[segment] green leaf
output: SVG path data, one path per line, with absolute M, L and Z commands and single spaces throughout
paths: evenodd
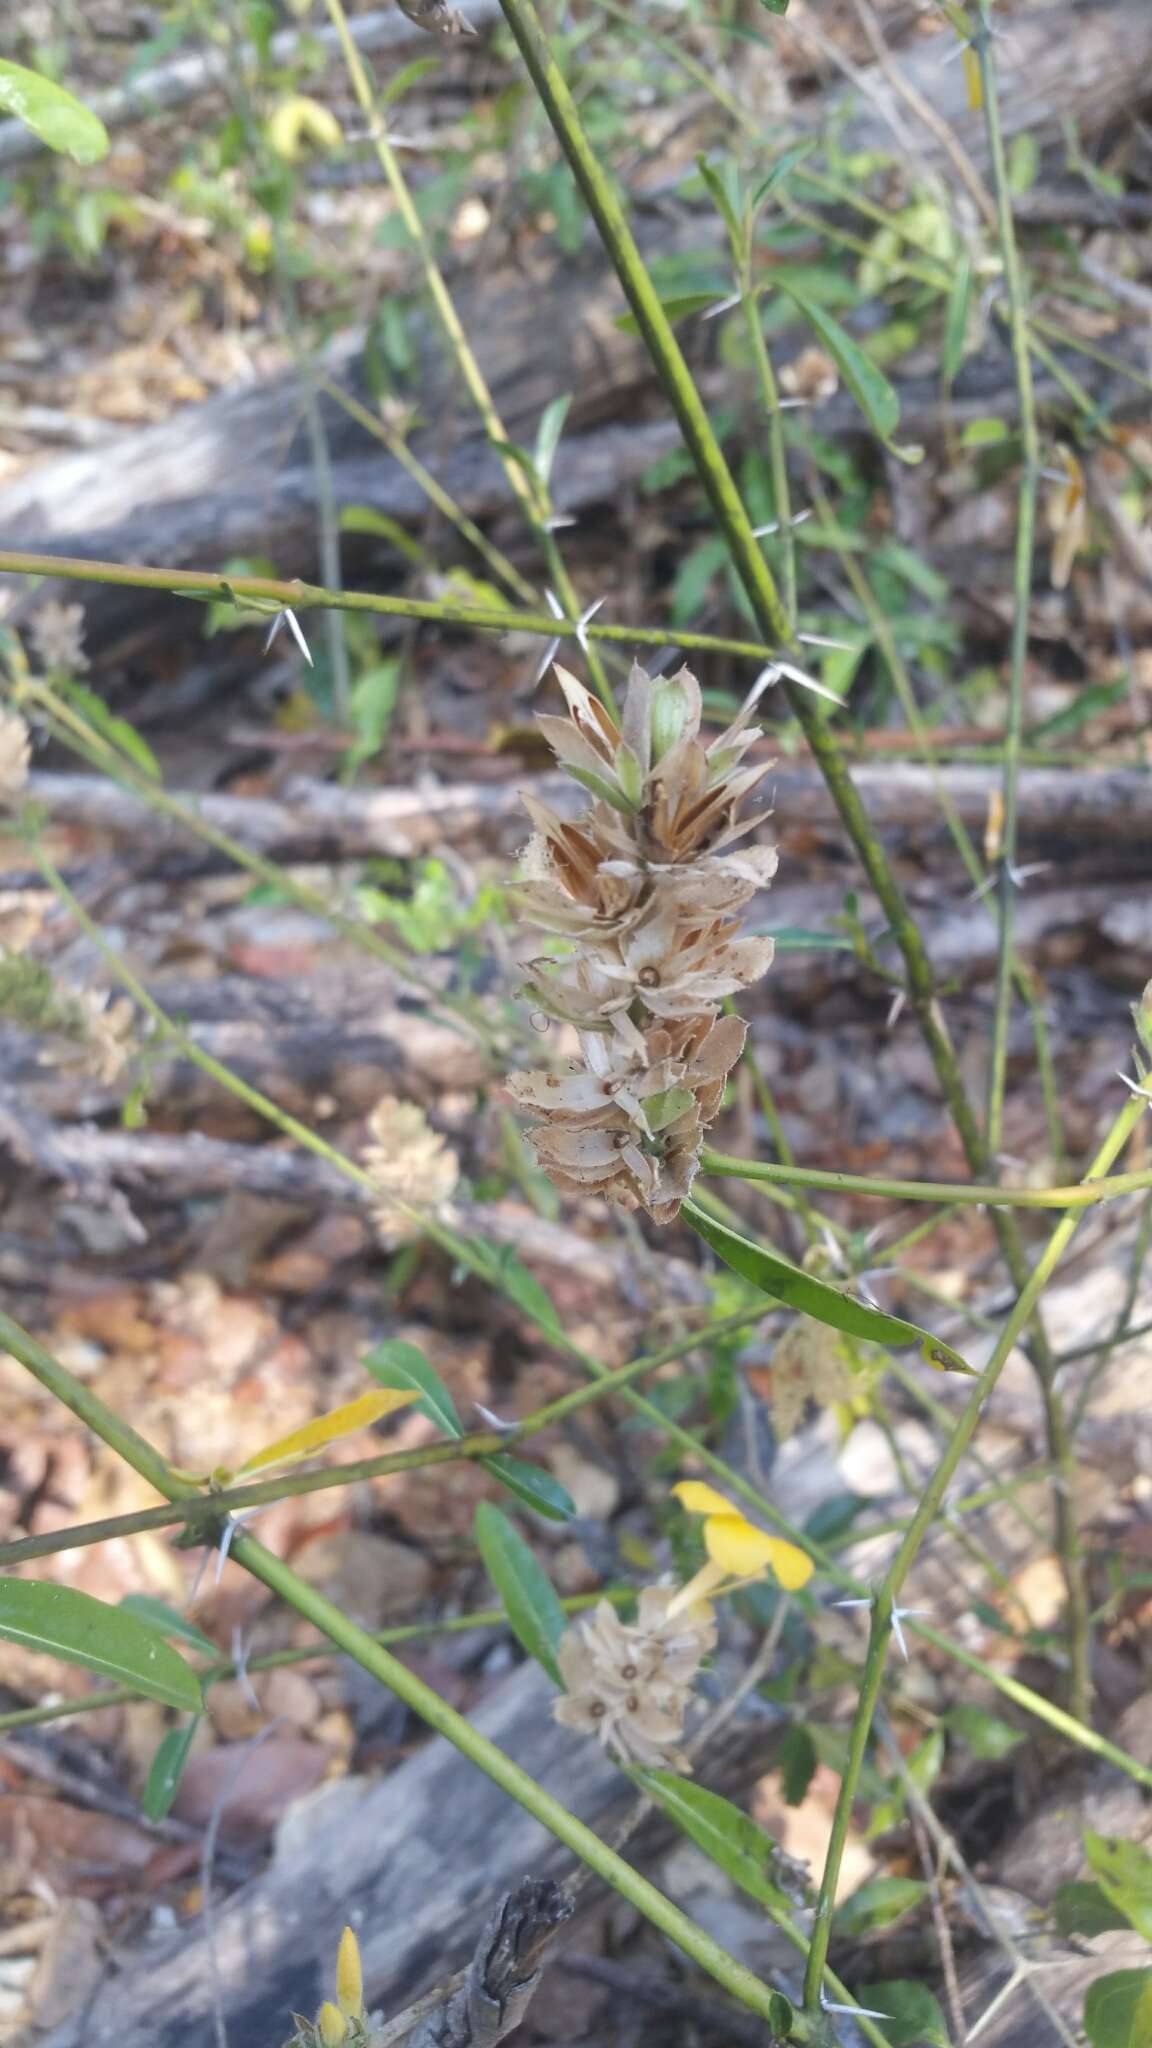
M 779 17 L 786 15 L 790 0 L 761 0 L 761 3 L 769 13 Z
M 843 935 L 793 927 L 778 928 L 770 935 L 774 937 L 777 952 L 797 952 L 813 950 L 853 950 L 851 939 Z
M 572 401 L 571 393 L 552 400 L 545 408 L 538 426 L 534 450 L 534 466 L 537 474 L 544 484 L 549 482 L 556 452 L 561 436 L 566 416 Z
M 5 59 L 0 63 L 0 109 L 23 123 L 49 148 L 83 165 L 94 163 L 106 155 L 111 144 L 104 123 L 63 88 L 34 71 Z
M 438 1374 L 417 1347 L 401 1339 L 387 1339 L 375 1346 L 363 1358 L 364 1367 L 383 1388 L 413 1389 L 420 1395 L 415 1408 L 451 1436 L 457 1439 L 465 1433 L 454 1400 Z
M 941 362 L 943 381 L 949 388 L 956 378 L 964 358 L 973 283 L 973 268 L 970 257 L 965 253 L 959 258 L 949 292 L 945 312 Z
M 805 1797 L 818 1763 L 817 1751 L 810 1732 L 803 1724 L 793 1723 L 785 1735 L 779 1754 L 782 1792 L 786 1805 L 798 1806 Z
M 200 1684 L 194 1672 L 157 1631 L 132 1615 L 77 1590 L 53 1583 L 7 1579 L 0 1581 L 0 1637 L 77 1664 L 172 1707 L 198 1712 L 201 1706 Z
M 734 244 L 738 244 L 741 236 L 741 207 L 739 191 L 739 175 L 732 157 L 725 157 L 718 167 L 701 154 L 696 159 L 697 169 L 716 207 L 723 219 Z
M 166 1817 L 170 1809 L 200 1721 L 200 1714 L 194 1714 L 182 1725 L 167 1731 L 158 1746 L 151 1765 L 141 1801 L 143 1813 L 149 1821 L 158 1822 Z
M 1132 689 L 1130 673 L 1126 670 L 1110 682 L 1090 685 L 1078 693 L 1071 703 L 1030 729 L 1029 740 L 1033 743 L 1076 731 L 1091 718 L 1125 700 Z
M 753 196 L 752 204 L 754 212 L 797 165 L 805 159 L 816 146 L 815 141 L 811 139 L 792 146 L 782 152 Z
M 676 1774 L 654 1769 L 636 1773 L 646 1790 L 685 1834 L 707 1853 L 711 1860 L 750 1896 L 771 1909 L 791 1912 L 791 1902 L 771 1874 L 778 1866 L 778 1848 L 770 1836 L 732 1802 Z
M 341 532 L 368 534 L 384 539 L 415 566 L 420 566 L 425 558 L 425 551 L 399 522 L 367 506 L 349 505 L 341 509 L 338 522 Z
M 567 1621 L 550 1581 L 536 1557 L 501 1510 L 488 1503 L 480 1503 L 475 1516 L 475 1537 L 483 1562 L 505 1608 L 511 1628 L 526 1652 L 536 1660 L 559 1687 L 562 1683 L 554 1652 Z
M 892 1980 L 885 1982 L 867 1984 L 858 1994 L 861 2004 L 888 2017 L 879 2022 L 881 2030 L 894 2048 L 950 2048 L 950 2038 L 943 2012 L 934 1994 L 924 1984 L 911 1980 Z
M 129 1613 L 165 1637 L 176 1637 L 187 1642 L 215 1662 L 219 1661 L 220 1653 L 216 1644 L 182 1614 L 157 1597 L 137 1592 L 125 1595 L 119 1604 L 120 1611 Z
M 423 57 L 415 60 L 403 67 L 387 85 L 377 93 L 377 101 L 381 107 L 396 103 L 412 85 L 429 72 L 439 68 L 439 59 L 434 57 Z
M 844 1938 L 851 1939 L 888 1927 L 914 1908 L 927 1895 L 929 1888 L 924 1881 L 892 1876 L 873 1879 L 863 1884 L 836 1909 L 834 1923 L 837 1934 Z
M 1152 1968 L 1118 1970 L 1098 1979 L 1088 1988 L 1085 2000 L 1083 2024 L 1092 2048 L 1148 2048 L 1152 2040 Z
M 1106 1837 L 1087 1831 L 1084 1840 L 1088 1861 L 1105 1894 L 1128 1918 L 1134 1928 L 1147 1940 L 1152 1941 L 1152 1854 L 1135 1842 Z
M 699 313 L 713 305 L 725 295 L 718 287 L 714 290 L 674 294 L 661 298 L 660 302 L 666 317 L 671 324 Z M 614 325 L 620 332 L 635 335 L 641 331 L 634 314 L 629 313 L 615 318 Z
M 1094 1935 L 1102 1932 L 1130 1929 L 1131 1923 L 1126 1915 L 1111 1901 L 1097 1882 L 1071 1882 L 1060 1887 L 1052 1900 L 1052 1917 L 1058 1931 L 1065 1935 Z
M 773 1298 L 847 1334 L 896 1349 L 916 1344 L 926 1362 L 941 1370 L 977 1376 L 956 1351 L 917 1326 L 864 1304 L 845 1291 L 805 1272 L 762 1245 L 745 1238 L 710 1217 L 692 1201 L 684 1203 L 683 1216 L 728 1266 Z
M 944 1717 L 944 1726 L 964 1742 L 975 1758 L 982 1760 L 998 1760 L 1007 1755 L 1025 1739 L 1022 1732 L 983 1708 L 967 1704 L 959 1704 L 948 1711 Z
M 906 1768 L 913 1784 L 920 1793 L 925 1794 L 930 1790 L 943 1764 L 945 1747 L 945 1736 L 942 1728 L 935 1728 L 916 1746 L 906 1760 Z
M 70 678 L 65 691 L 70 701 L 97 733 L 112 743 L 151 779 L 157 781 L 162 779 L 159 764 L 150 746 L 128 721 L 113 714 L 96 692 Z
M 399 690 L 400 661 L 392 657 L 364 671 L 357 677 L 350 694 L 350 710 L 357 737 L 344 759 L 345 774 L 352 773 L 379 752 L 393 715 Z
M 1008 438 L 1009 428 L 1002 419 L 990 416 L 972 419 L 965 423 L 960 436 L 961 445 L 966 448 L 977 448 L 999 444 Z
M 551 1520 L 563 1522 L 572 1519 L 576 1513 L 576 1505 L 569 1493 L 547 1470 L 505 1452 L 481 1461 L 485 1469 L 527 1507 Z
M 472 1237 L 467 1240 L 468 1249 L 484 1278 L 519 1307 L 546 1332 L 562 1338 L 564 1332 L 558 1313 L 546 1290 L 510 1247 L 498 1247 L 479 1237 Z
M 809 323 L 820 342 L 835 362 L 842 378 L 876 433 L 887 442 L 899 424 L 900 410 L 897 394 L 888 380 L 840 324 L 820 306 L 790 283 L 782 282 L 780 286 Z
M 768 2023 L 770 2031 L 778 2042 L 787 2042 L 791 2037 L 796 2019 L 795 2009 L 784 1994 L 775 1989 L 770 1989 L 768 2005 Z M 772 6 L 772 11 L 783 11 L 778 4 L 773 5 L 773 0 L 764 0 L 764 4 Z M 784 8 L 788 0 L 783 0 Z

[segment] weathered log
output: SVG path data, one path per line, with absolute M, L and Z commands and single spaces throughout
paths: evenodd
M 494 850 L 509 855 L 528 837 L 523 789 L 566 815 L 585 806 L 586 798 L 564 775 L 513 774 L 499 782 L 449 782 L 439 786 L 351 789 L 313 778 L 293 777 L 273 797 L 172 792 L 185 809 L 255 853 L 279 860 L 415 857 L 453 846 Z M 1140 769 L 1081 770 L 1024 768 L 1019 783 L 1019 831 L 1029 858 L 1117 851 L 1141 864 L 1152 839 L 1152 778 Z M 947 798 L 978 841 L 1001 778 L 997 765 L 947 764 L 934 771 L 912 761 L 856 764 L 849 771 L 876 828 L 920 853 L 941 851 L 949 841 L 940 801 Z M 198 844 L 189 828 L 108 780 L 82 775 L 42 773 L 32 776 L 28 792 L 54 826 L 94 832 L 112 848 L 130 850 L 137 875 L 154 860 Z M 785 842 L 793 832 L 826 832 L 839 844 L 844 832 L 821 774 L 807 762 L 777 765 L 770 779 L 773 835 Z
M 280 1832 L 275 1859 L 264 1875 L 217 1910 L 214 1965 L 203 1923 L 146 1943 L 119 1976 L 107 1981 L 83 2010 L 46 2040 L 42 2048 L 215 2048 L 211 1985 L 216 1981 L 226 2017 L 229 2048 L 265 2048 L 283 2036 L 290 2011 L 311 2014 L 330 1991 L 337 1941 L 350 1912 L 357 1914 L 368 2004 L 392 2012 L 457 1969 L 475 1945 L 481 1919 L 526 1873 L 549 1879 L 571 1871 L 572 1859 L 541 1826 L 439 1737 L 381 1780 L 344 1780 L 296 1809 Z M 551 1688 L 535 1668 L 524 1667 L 506 1681 L 473 1717 L 477 1728 L 597 1831 L 608 1836 L 635 1796 L 596 1748 L 559 1728 L 547 1711 Z M 743 1790 L 770 1764 L 775 1722 L 757 1710 L 754 1718 L 733 1718 L 709 1748 L 707 1783 L 733 1793 Z

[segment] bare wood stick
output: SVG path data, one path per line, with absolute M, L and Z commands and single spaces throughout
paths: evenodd
M 543 1949 L 573 1912 L 568 1892 L 552 1880 L 527 1879 L 501 1901 L 489 1916 L 463 1981 L 438 2010 L 430 2014 L 409 2037 L 409 2048 L 493 2048 L 523 2020 L 540 1979 Z

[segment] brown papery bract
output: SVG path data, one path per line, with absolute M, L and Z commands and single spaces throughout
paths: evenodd
M 700 738 L 701 692 L 687 669 L 670 678 L 652 678 L 634 665 L 619 725 L 575 677 L 556 669 L 571 715 L 538 720 L 561 764 L 592 793 L 590 808 L 573 823 L 525 795 L 535 831 L 523 857 L 514 895 L 523 918 L 569 947 L 564 959 L 535 961 L 528 994 L 544 1012 L 577 1027 L 581 1055 L 560 1073 L 538 1070 L 508 1080 L 512 1099 L 539 1118 L 528 1134 L 541 1164 L 559 1189 L 574 1193 L 600 1190 L 625 1208 L 643 1207 L 658 1223 L 671 1222 L 692 1185 L 706 1128 L 718 1113 L 726 1077 L 742 1052 L 746 1027 L 737 1017 L 719 1017 L 720 1004 L 760 979 L 772 961 L 773 940 L 739 935 L 739 914 L 776 871 L 777 854 L 771 845 L 736 846 L 761 818 L 739 818 L 740 804 L 772 764 L 743 765 L 743 756 L 760 733 L 747 722 L 751 705 L 711 744 Z

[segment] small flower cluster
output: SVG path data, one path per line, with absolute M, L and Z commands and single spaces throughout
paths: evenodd
M 717 1639 L 712 1600 L 770 1573 L 787 1592 L 800 1589 L 812 1575 L 812 1561 L 804 1551 L 755 1527 L 723 1496 L 700 1481 L 682 1481 L 672 1490 L 686 1511 L 702 1515 L 707 1561 L 685 1587 L 662 1582 L 640 1593 L 636 1623 L 625 1624 L 606 1600 L 574 1624 L 559 1639 L 557 1658 L 566 1693 L 552 1705 L 553 1718 L 578 1732 L 593 1735 L 623 1761 L 651 1768 L 691 1769 L 680 1743 L 696 1677 Z
M 19 713 L 0 705 L 0 804 L 8 802 L 23 789 L 28 777 L 30 761 L 30 738 L 27 725 Z
M 594 1735 L 625 1762 L 688 1771 L 688 1760 L 679 1744 L 701 1661 L 715 1647 L 716 1629 L 709 1604 L 684 1610 L 678 1605 L 676 1585 L 646 1587 L 639 1596 L 637 1624 L 624 1624 L 608 1601 L 600 1601 L 593 1612 L 565 1631 L 556 1652 L 566 1692 L 553 1706 L 554 1719 L 580 1733 Z
M 371 1142 L 362 1152 L 363 1164 L 377 1185 L 378 1194 L 372 1205 L 373 1220 L 381 1240 L 390 1249 L 418 1238 L 420 1226 L 396 1204 L 398 1200 L 419 1211 L 440 1211 L 452 1196 L 459 1178 L 459 1161 L 443 1137 L 432 1128 L 420 1106 L 387 1095 L 378 1101 L 367 1120 Z
M 738 806 L 771 764 L 741 765 L 759 731 L 746 723 L 751 705 L 711 744 L 700 739 L 701 692 L 689 671 L 657 679 L 633 667 L 620 725 L 573 676 L 556 669 L 571 717 L 540 716 L 538 723 L 561 763 L 594 796 L 591 808 L 572 824 L 533 798 L 523 798 L 536 829 L 524 855 L 516 895 L 523 916 L 569 948 L 563 962 L 539 960 L 527 992 L 545 1012 L 577 1026 L 581 1054 L 562 1074 L 534 1071 L 509 1079 L 512 1099 L 542 1119 L 528 1133 L 540 1162 L 556 1185 L 569 1193 L 597 1189 L 627 1208 L 643 1206 L 656 1222 L 669 1222 L 690 1190 L 705 1129 L 719 1111 L 725 1080 L 742 1051 L 746 1027 L 739 1018 L 717 1015 L 723 999 L 750 986 L 769 968 L 773 940 L 738 935 L 739 913 L 776 872 L 773 846 L 735 847 L 760 818 L 738 819 Z
M 105 991 L 75 989 L 57 981 L 44 963 L 0 945 L 0 1016 L 48 1039 L 40 1055 L 45 1064 L 72 1068 L 108 1086 L 117 1081 L 136 1051 L 133 1005 L 126 997 L 113 997 Z

